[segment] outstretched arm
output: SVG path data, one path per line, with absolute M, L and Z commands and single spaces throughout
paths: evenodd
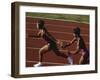
M 77 47 L 75 51 L 73 53 L 74 55 L 80 52 L 80 46 L 79 45 L 75 46 Z M 79 44 L 80 40 L 81 39 L 77 39 L 77 44 Z
M 69 42 L 68 46 L 72 45 L 76 40 L 76 38 L 73 38 L 71 42 Z
M 62 48 L 65 48 L 73 44 L 76 40 L 76 38 L 73 38 L 72 41 L 71 41 L 65 45 L 64 44 L 64 47 L 62 43 Z

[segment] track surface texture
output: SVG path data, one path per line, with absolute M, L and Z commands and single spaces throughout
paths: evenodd
M 89 49 L 89 24 L 74 22 L 67 21 L 48 19 L 44 19 L 45 23 L 45 25 L 49 33 L 54 37 L 59 40 L 66 41 L 68 42 L 72 40 L 73 38 L 73 28 L 78 27 L 80 27 L 81 31 L 81 34 L 83 38 L 88 49 Z M 37 34 L 38 31 L 36 27 L 36 24 L 39 18 L 26 17 L 26 67 L 31 67 L 39 61 L 39 52 L 38 54 L 39 49 L 45 45 L 46 44 L 48 44 L 41 38 L 37 38 L 29 37 L 29 35 Z M 60 57 L 56 55 L 55 54 L 53 51 L 49 51 L 51 52 L 46 52 L 48 53 L 44 54 L 43 59 L 43 65 L 41 66 L 48 66 L 63 65 L 68 64 L 67 59 L 66 59 L 62 57 Z M 73 55 L 74 63 L 74 64 L 78 64 L 80 56 L 80 54 L 75 54 L 77 55 Z M 74 44 L 67 48 L 62 51 L 65 51 L 65 53 L 67 49 L 71 51 L 75 51 L 76 47 L 76 43 L 74 43 Z

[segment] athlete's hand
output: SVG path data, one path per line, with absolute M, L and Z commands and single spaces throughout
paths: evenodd
M 61 44 L 61 48 L 65 48 L 69 46 L 69 43 L 63 41 Z
M 59 40 L 57 40 L 57 44 L 60 44 L 61 41 Z
M 65 48 L 63 47 L 65 46 L 63 40 L 61 43 L 61 48 Z

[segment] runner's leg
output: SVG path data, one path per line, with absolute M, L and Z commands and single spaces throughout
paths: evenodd
M 57 48 L 54 48 L 53 50 L 57 56 L 60 56 L 64 58 L 67 58 L 68 63 L 72 65 L 73 63 L 73 59 L 71 54 L 68 50 L 66 53 L 61 51 Z
M 69 51 L 67 52 L 68 56 L 67 59 L 69 64 L 71 64 L 72 66 L 73 62 L 73 58 L 72 55 Z
M 48 44 L 44 46 L 39 50 L 39 60 L 41 63 L 43 59 L 43 55 L 49 51 L 50 51 L 50 45 Z
M 41 63 L 43 59 L 43 55 L 49 51 L 50 51 L 50 47 L 48 43 L 47 45 L 43 46 L 39 51 L 39 62 L 33 66 L 37 67 L 42 65 L 42 63 Z

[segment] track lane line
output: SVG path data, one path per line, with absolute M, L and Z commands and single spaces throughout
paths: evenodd
M 60 65 L 64 65 L 66 63 L 61 63 L 49 62 L 42 62 L 40 63 L 47 64 L 55 64 Z M 33 63 L 35 62 L 36 63 L 40 62 L 38 61 L 31 61 L 27 60 L 26 62 Z

